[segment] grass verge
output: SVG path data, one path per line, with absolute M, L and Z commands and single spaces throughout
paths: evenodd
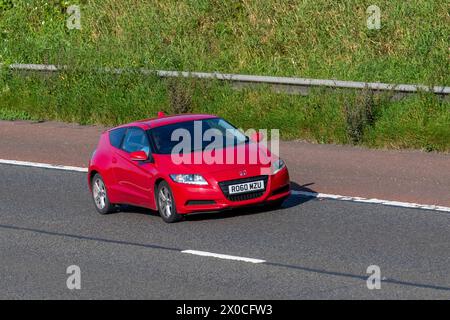
M 0 119 L 20 119 L 58 120 L 83 124 L 99 124 L 111 126 L 143 118 L 154 117 L 159 110 L 169 113 L 188 112 L 210 113 L 222 116 L 241 128 L 279 128 L 283 139 L 304 139 L 320 143 L 355 144 L 378 148 L 411 148 L 446 152 L 450 152 L 450 104 L 432 94 L 424 93 L 410 96 L 399 101 L 392 101 L 390 94 L 367 96 L 368 92 L 314 90 L 307 96 L 274 93 L 266 86 L 236 90 L 228 83 L 195 79 L 161 79 L 156 76 L 145 76 L 132 72 L 119 75 L 73 71 L 51 76 L 32 74 L 23 75 L 7 72 L 0 73 Z
M 114 125 L 155 115 L 161 109 L 171 112 L 189 111 L 214 113 L 225 117 L 243 128 L 280 128 L 283 139 L 301 138 L 322 143 L 348 143 L 380 148 L 412 148 L 442 151 L 450 151 L 450 104 L 432 95 L 423 93 L 397 101 L 391 101 L 389 95 L 371 96 L 367 93 L 315 90 L 307 97 L 274 93 L 266 87 L 236 91 L 229 84 L 194 80 L 175 81 L 129 73 L 118 76 L 91 72 L 102 67 L 133 67 L 137 68 L 269 75 L 395 83 L 405 83 L 448 86 L 450 82 L 448 49 L 449 45 L 450 21 L 447 2 L 438 0 L 377 0 L 349 0 L 334 2 L 329 0 L 231 1 L 209 0 L 158 0 L 148 1 L 126 0 L 0 0 L 0 63 L 41 63 L 67 65 L 73 71 L 51 76 L 21 75 L 2 72 L 0 76 L 0 119 L 45 119 L 94 124 Z M 377 5 L 381 12 L 381 30 L 369 30 L 367 7 Z M 75 18 L 67 10 L 70 5 L 79 5 L 81 29 L 69 29 L 66 24 Z

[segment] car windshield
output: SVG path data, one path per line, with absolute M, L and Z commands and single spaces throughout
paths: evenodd
M 248 142 L 249 138 L 232 125 L 223 119 L 219 118 L 211 118 L 207 119 L 182 122 L 158 127 L 148 130 L 148 132 L 152 142 L 153 148 L 157 154 L 172 154 L 174 147 L 179 153 L 179 148 L 175 147 L 181 143 L 189 147 L 182 150 L 196 151 L 203 150 L 208 147 L 212 148 L 213 144 L 215 149 L 232 146 Z

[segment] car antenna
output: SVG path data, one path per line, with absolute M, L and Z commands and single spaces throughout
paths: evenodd
M 162 111 L 160 111 L 157 113 L 157 117 L 160 118 L 164 117 L 165 115 L 166 114 Z

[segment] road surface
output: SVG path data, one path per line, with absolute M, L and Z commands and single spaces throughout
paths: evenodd
M 274 211 L 258 209 L 196 215 L 181 223 L 165 224 L 154 212 L 130 207 L 121 212 L 103 216 L 96 213 L 87 188 L 84 173 L 5 165 L 0 166 L 0 299 L 97 299 L 101 298 L 124 299 L 386 299 L 450 299 L 450 214 L 443 212 L 293 196 L 287 201 L 282 209 Z M 197 250 L 213 253 L 265 260 L 262 264 L 187 254 L 183 250 Z M 366 282 L 369 265 L 379 265 L 383 279 L 380 289 L 368 290 Z M 66 270 L 69 265 L 78 265 L 81 271 L 81 290 L 68 290 Z
M 418 151 L 374 150 L 364 148 L 348 146 L 313 144 L 301 141 L 280 141 L 280 155 L 286 162 L 290 170 L 291 180 L 302 186 L 304 190 L 323 193 L 417 203 L 431 205 L 450 206 L 450 154 L 428 153 Z M 97 144 L 101 132 L 107 128 L 95 126 L 84 126 L 55 122 L 38 123 L 27 121 L 0 121 L 0 159 L 28 161 L 60 165 L 86 167 L 89 159 Z

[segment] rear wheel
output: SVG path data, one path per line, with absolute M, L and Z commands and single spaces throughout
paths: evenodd
M 163 181 L 158 185 L 157 192 L 157 200 L 158 210 L 162 219 L 167 223 L 171 223 L 179 221 L 183 218 L 181 215 L 177 213 L 175 203 L 171 189 L 167 182 Z
M 106 214 L 110 213 L 114 211 L 114 205 L 110 203 L 107 193 L 106 187 L 104 182 L 100 174 L 96 174 L 93 178 L 91 183 L 92 195 L 96 209 L 101 214 Z

